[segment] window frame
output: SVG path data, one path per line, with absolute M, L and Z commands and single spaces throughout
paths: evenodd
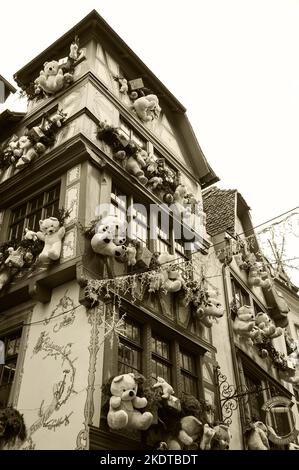
M 8 226 L 8 240 L 11 241 L 15 240 L 20 241 L 23 237 L 25 228 L 29 228 L 31 230 L 35 230 L 40 228 L 38 227 L 33 227 L 29 223 L 31 217 L 35 215 L 41 211 L 41 216 L 40 214 L 39 220 L 43 220 L 43 218 L 48 217 L 55 216 L 47 214 L 47 211 L 50 206 L 56 207 L 56 211 L 59 209 L 62 186 L 61 181 L 59 180 L 50 185 L 41 192 L 37 192 L 29 198 L 28 198 L 20 204 L 16 205 L 10 209 L 9 219 Z M 23 227 L 21 235 L 17 232 L 17 238 L 12 238 L 13 228 L 19 225 L 23 220 Z M 42 196 L 43 199 L 42 205 L 32 210 L 31 206 L 32 202 L 36 200 Z M 20 217 L 18 217 L 15 221 L 14 217 L 14 213 L 23 206 L 25 206 L 25 213 Z M 49 203 L 49 193 L 54 190 L 59 190 L 58 191 L 56 196 Z

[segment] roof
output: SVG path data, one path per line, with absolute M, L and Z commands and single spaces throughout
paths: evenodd
M 206 214 L 206 230 L 212 237 L 220 233 L 227 232 L 234 236 L 235 234 L 236 199 L 238 192 L 236 189 L 224 190 L 217 188 L 215 186 L 203 191 L 203 207 Z
M 53 59 L 57 60 L 68 55 L 69 47 L 75 36 L 79 37 L 81 46 L 83 46 L 92 38 L 98 39 L 111 54 L 118 58 L 121 66 L 125 67 L 133 73 L 138 72 L 139 76 L 145 79 L 148 88 L 152 89 L 164 103 L 180 128 L 180 133 L 190 157 L 192 168 L 203 189 L 220 180 L 219 179 L 208 163 L 199 145 L 193 130 L 186 115 L 186 109 L 154 74 L 118 35 L 98 13 L 96 10 L 92 10 L 89 14 L 35 58 L 21 69 L 14 75 L 14 79 L 20 87 L 24 89 L 38 76 L 40 71 L 43 67 L 44 62 Z
M 80 42 L 80 46 L 84 44 L 93 36 L 98 36 L 104 43 L 108 43 L 117 55 L 123 58 L 127 64 L 136 68 L 143 69 L 143 75 L 146 79 L 149 88 L 153 88 L 171 107 L 172 111 L 185 113 L 186 109 L 166 87 L 141 60 L 121 38 L 99 14 L 96 10 L 92 10 L 91 12 L 73 27 L 27 64 L 14 75 L 14 79 L 21 88 L 29 84 L 39 73 L 42 68 L 45 61 L 51 59 L 59 59 L 67 55 L 69 51 L 69 47 L 75 36 L 79 36 Z
M 15 93 L 17 91 L 15 87 L 11 84 L 1 75 L 0 76 L 0 82 L 4 83 L 4 100 L 5 102 L 10 93 Z
M 25 115 L 25 113 L 21 112 L 17 112 L 11 111 L 7 109 L 0 114 L 0 141 L 4 140 L 15 126 L 22 120 Z

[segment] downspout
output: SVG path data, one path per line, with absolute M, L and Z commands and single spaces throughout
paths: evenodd
M 227 313 L 227 320 L 229 336 L 231 348 L 232 360 L 234 374 L 237 388 L 241 390 L 242 382 L 241 384 L 240 374 L 237 357 L 234 339 L 234 335 L 230 318 L 230 306 L 228 292 L 226 276 L 226 266 L 224 263 L 222 267 L 222 272 L 224 291 L 225 302 Z M 241 408 L 238 402 L 238 407 L 240 411 L 241 419 L 242 438 L 243 444 L 243 449 L 246 449 L 244 434 L 243 429 L 244 415 L 244 411 L 242 407 Z

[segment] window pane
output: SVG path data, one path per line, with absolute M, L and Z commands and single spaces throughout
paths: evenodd
M 8 402 L 11 388 L 13 383 L 16 368 L 17 360 L 17 356 L 19 352 L 20 341 L 21 337 L 21 330 L 19 330 L 13 334 L 7 335 L 6 337 L 0 336 L 1 341 L 5 344 L 5 364 L 0 366 L 0 408 L 6 406 Z
M 152 337 L 152 351 L 157 354 L 166 359 L 169 359 L 169 345 L 168 343 L 161 340 L 156 337 Z
M 198 395 L 197 388 L 197 380 L 194 378 L 183 373 L 181 373 L 183 385 L 183 391 L 188 394 L 190 394 L 196 397 Z
M 126 343 L 126 344 L 121 341 L 119 342 L 118 357 L 119 369 L 119 373 L 126 373 L 135 370 L 141 372 L 141 351 Z
M 164 378 L 169 384 L 171 381 L 171 367 L 166 364 L 163 363 L 154 358 L 152 358 L 152 377 L 153 379 L 157 379 L 157 377 L 161 377 Z M 155 380 L 152 382 L 154 383 L 157 381 Z
M 140 327 L 135 323 L 128 319 L 125 319 L 124 322 L 124 332 L 122 335 L 131 340 L 139 344 L 140 344 Z

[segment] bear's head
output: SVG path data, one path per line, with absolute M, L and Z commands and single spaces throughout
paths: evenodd
M 106 232 L 112 235 L 112 238 L 117 237 L 118 237 L 123 240 L 116 244 L 120 244 L 122 243 L 126 240 L 125 235 L 126 230 L 127 226 L 127 222 L 122 220 L 118 217 L 114 215 L 107 215 L 100 219 L 96 227 L 95 232 L 98 233 L 102 233 Z
M 53 60 L 52 61 L 44 63 L 44 71 L 47 76 L 55 76 L 58 74 L 59 68 L 59 64 L 57 61 Z
M 262 312 L 258 312 L 255 318 L 255 322 L 258 327 L 262 329 L 264 329 L 267 325 L 268 327 L 271 321 L 270 318 L 267 313 Z
M 114 378 L 111 384 L 110 390 L 112 395 L 119 397 L 124 401 L 131 401 L 136 398 L 138 387 L 135 377 L 133 373 L 123 374 L 118 376 Z
M 245 322 L 250 322 L 254 320 L 255 318 L 254 312 L 251 306 L 244 305 L 238 309 L 237 314 L 238 319 Z
M 21 137 L 20 138 L 18 144 L 20 148 L 24 150 L 28 150 L 33 145 L 28 136 L 24 135 Z
M 49 218 L 42 220 L 39 221 L 40 230 L 46 235 L 51 235 L 55 233 L 59 230 L 60 224 L 57 218 L 53 217 L 49 217 Z
M 221 424 L 214 427 L 215 433 L 213 440 L 217 441 L 217 448 L 221 450 L 228 450 L 231 438 L 231 436 L 228 425 Z
M 14 250 L 15 249 L 11 247 L 7 250 L 9 254 L 5 261 L 5 265 L 12 268 L 22 268 L 24 264 L 23 252 L 20 249 Z

